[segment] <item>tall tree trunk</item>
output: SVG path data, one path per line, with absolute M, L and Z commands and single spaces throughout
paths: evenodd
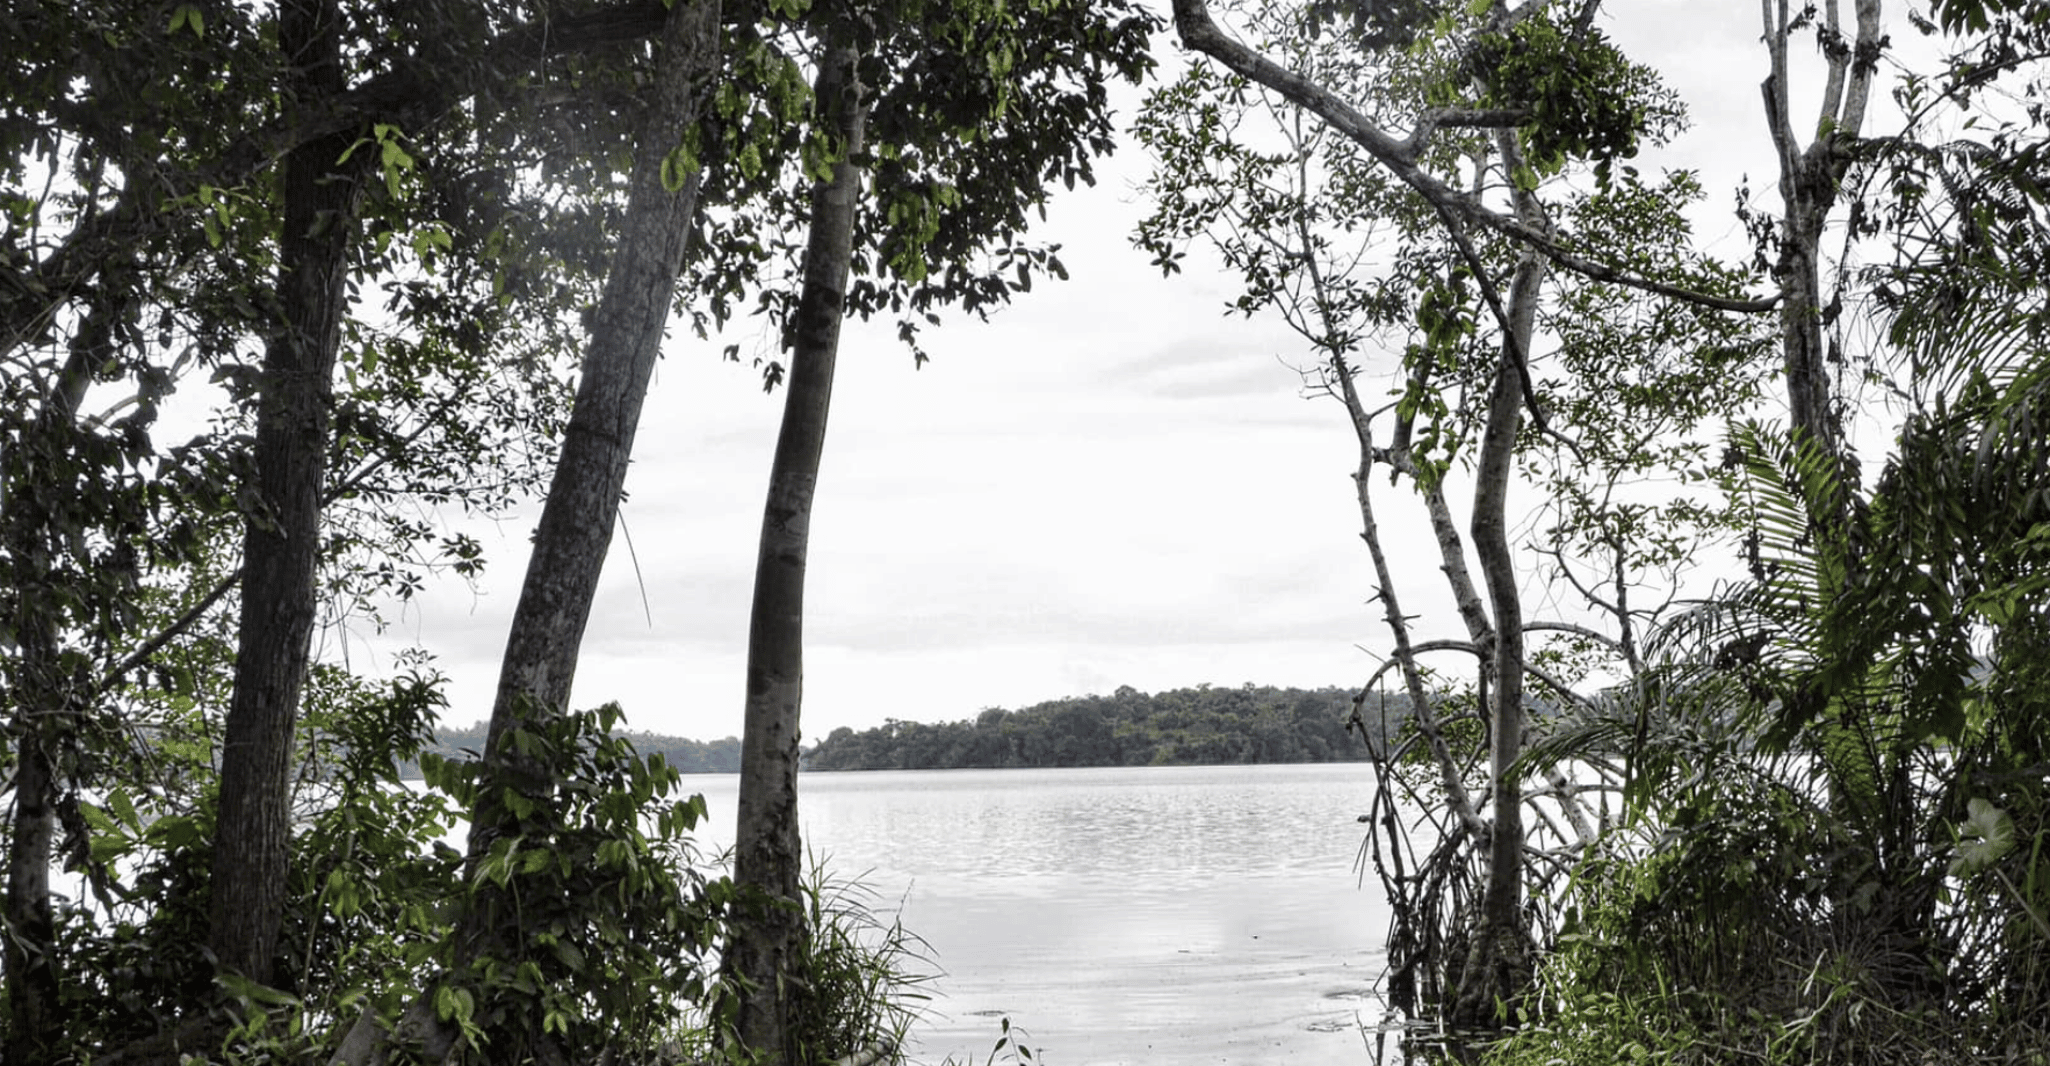
M 1494 629 L 1481 648 L 1490 720 L 1491 825 L 1488 840 L 1487 877 L 1468 960 L 1461 977 L 1453 1021 L 1466 1027 L 1491 1028 L 1504 1023 L 1497 1011 L 1523 994 L 1532 972 L 1531 944 L 1522 913 L 1524 831 L 1521 782 L 1514 765 L 1522 752 L 1525 725 L 1523 617 L 1506 511 L 1524 402 L 1522 388 L 1531 353 L 1537 309 L 1548 262 L 1537 250 L 1525 249 L 1513 276 L 1503 328 L 1502 352 L 1493 383 L 1475 476 L 1476 484 L 1470 532 L 1493 614 Z M 1512 194 L 1518 220 L 1541 233 L 1549 228 L 1543 210 L 1533 193 L 1516 189 Z M 1514 172 L 1523 161 L 1513 134 L 1496 135 L 1505 170 Z
M 594 318 L 579 385 L 510 629 L 490 724 L 485 758 L 523 781 L 523 791 L 538 792 L 547 787 L 544 772 L 500 740 L 513 727 L 563 712 L 568 703 L 581 643 L 615 524 L 641 411 L 661 348 L 698 198 L 699 174 L 689 173 L 674 188 L 666 179 L 672 154 L 698 124 L 705 88 L 719 67 L 720 6 L 717 0 L 689 3 L 679 0 L 665 23 L 654 85 L 637 141 L 623 231 Z M 494 915 L 487 899 L 462 934 L 469 958 L 512 939 L 512 911 Z M 487 853 L 508 815 L 499 793 L 480 795 L 472 819 L 469 854 L 473 863 Z
M 654 89 L 637 142 L 624 227 L 592 325 L 580 382 L 508 636 L 487 739 L 486 758 L 518 773 L 524 760 L 499 741 L 514 726 L 563 711 L 569 700 L 581 642 L 614 528 L 641 412 L 661 348 L 698 198 L 700 175 L 691 173 L 674 189 L 664 178 L 672 153 L 699 122 L 704 88 L 718 69 L 720 4 L 715 0 L 691 4 L 679 0 L 666 21 Z M 474 812 L 469 852 L 473 860 L 487 852 L 505 813 L 497 795 L 485 795 Z
M 803 858 L 797 818 L 797 772 L 802 683 L 804 588 L 810 518 L 827 427 L 831 391 L 851 262 L 854 222 L 863 174 L 853 158 L 861 149 L 867 112 L 856 73 L 858 55 L 850 46 L 828 45 L 817 79 L 815 109 L 844 148 L 829 181 L 814 185 L 802 290 L 791 328 L 791 366 L 761 531 L 750 629 L 734 878 L 749 900 L 727 948 L 727 966 L 745 982 L 737 1023 L 742 1044 L 770 1064 L 800 1064 L 806 1060 L 794 1024 L 802 1014 L 804 925 L 800 899 Z
M 349 239 L 368 153 L 342 163 L 353 137 L 346 132 L 295 148 L 285 159 L 278 301 L 280 319 L 267 342 L 259 391 L 255 445 L 255 511 L 246 519 L 237 662 L 221 757 L 220 805 L 213 865 L 210 945 L 220 967 L 264 983 L 271 979 L 284 901 L 289 845 L 289 774 L 294 731 L 315 617 L 321 498 L 329 442 L 332 381 L 346 301 L 344 283 Z M 342 25 L 336 0 L 287 0 L 279 12 L 280 47 L 291 66 L 287 90 L 304 102 L 338 97 L 345 87 L 340 61 Z
M 1795 30 L 1788 0 L 1760 0 L 1772 73 L 1762 87 L 1768 127 L 1778 156 L 1784 227 L 1774 273 L 1781 290 L 1780 324 L 1790 416 L 1795 435 L 1833 458 L 1843 456 L 1841 429 L 1831 381 L 1831 355 L 1823 333 L 1836 313 L 1824 303 L 1821 278 L 1821 240 L 1851 160 L 1846 147 L 1861 131 L 1881 39 L 1881 0 L 1855 0 L 1856 27 L 1848 39 L 1839 38 L 1840 48 L 1825 48 L 1829 69 L 1817 121 L 1815 140 L 1804 149 L 1798 143 L 1789 105 L 1788 42 Z M 1840 0 L 1824 0 L 1822 32 L 1840 36 Z
M 719 69 L 719 0 L 678 1 L 665 22 L 655 81 L 637 143 L 624 224 L 591 328 L 580 381 L 507 640 L 489 728 L 488 758 L 507 758 L 497 743 L 507 729 L 532 717 L 560 713 L 569 700 L 579 649 L 616 520 L 639 418 L 661 347 L 698 197 L 699 175 L 690 173 L 674 188 L 663 179 L 668 160 L 699 120 L 705 88 Z
M 1521 424 L 1522 401 L 1519 362 L 1529 350 L 1537 297 L 1545 272 L 1542 258 L 1527 251 L 1511 285 L 1511 337 L 1506 337 L 1493 384 L 1476 477 L 1476 490 L 1470 530 L 1495 621 L 1483 666 L 1490 718 L 1491 820 L 1488 839 L 1487 877 L 1476 931 L 1460 985 L 1455 1021 L 1478 1028 L 1499 1025 L 1496 1008 L 1521 993 L 1529 975 L 1528 938 L 1521 913 L 1524 839 L 1521 782 L 1515 771 L 1524 735 L 1524 643 L 1518 579 L 1508 536 L 1506 505 L 1515 439 Z
M 59 739 L 40 717 L 55 713 L 37 693 L 50 688 L 48 674 L 55 658 L 54 634 L 38 628 L 18 631 L 19 663 L 12 695 L 16 703 L 13 726 L 17 742 L 4 935 L 7 1004 L 5 1040 L 0 1045 L 0 1061 L 35 1066 L 57 1060 L 56 1039 L 61 1036 L 55 1014 L 60 993 L 59 976 L 54 964 L 55 935 L 50 896 L 50 874 L 57 798 L 54 745 Z M 14 577 L 25 600 L 42 592 L 41 584 L 23 580 L 32 568 L 17 560 Z M 25 608 L 17 613 L 17 620 L 38 623 Z
M 578 389 L 509 632 L 483 758 L 525 780 L 535 792 L 548 784 L 542 771 L 500 740 L 509 730 L 562 712 L 568 703 L 583 634 L 617 517 L 638 423 L 663 339 L 698 200 L 700 174 L 676 172 L 672 155 L 697 125 L 720 62 L 720 0 L 677 0 L 664 21 L 645 115 L 637 135 L 626 213 L 600 302 L 592 318 Z M 474 961 L 519 941 L 517 909 L 487 881 L 479 886 L 456 937 L 458 958 Z M 437 1016 L 431 990 L 414 1001 L 397 1024 L 396 1041 L 418 1045 L 427 1062 L 449 1055 L 457 1034 Z M 394 1037 L 367 1011 L 335 1051 L 333 1066 L 388 1062 Z M 502 794 L 487 793 L 477 798 L 467 849 L 472 865 L 486 855 L 509 821 Z
M 75 731 L 83 681 L 72 676 L 61 660 L 57 593 L 50 586 L 54 529 L 40 496 L 62 486 L 19 484 L 0 490 L 0 528 L 4 528 L 16 603 L 11 625 L 18 648 L 12 672 L 3 680 L 13 709 L 9 726 L 16 748 L 3 927 L 6 1006 L 6 1036 L 0 1042 L 0 1061 L 27 1066 L 58 1061 L 63 1034 L 55 1013 L 61 993 L 50 886 L 59 789 L 59 756 Z M 23 448 L 36 452 L 29 460 L 59 470 L 89 377 L 86 347 L 72 349 Z

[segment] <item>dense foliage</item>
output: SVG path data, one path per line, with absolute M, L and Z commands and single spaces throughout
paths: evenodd
M 1598 32 L 1602 3 L 1447 3 L 1403 50 L 1362 32 L 1336 47 L 1321 4 L 1222 4 L 1238 33 L 1220 31 L 1202 0 L 1174 0 L 1183 42 L 1215 60 L 1158 97 L 1141 132 L 1166 163 L 1154 180 L 1160 208 L 1140 237 L 1165 268 L 1179 267 L 1180 241 L 1205 236 L 1245 278 L 1238 312 L 1279 311 L 1315 349 L 1319 384 L 1344 400 L 1362 446 L 1357 492 L 1393 644 L 1378 676 L 1451 651 L 1482 660 L 1466 700 L 1433 706 L 1412 681 L 1416 732 L 1374 759 L 1383 784 L 1368 848 L 1395 910 L 1385 988 L 1410 1052 L 1511 1066 L 1592 1063 L 2041 1062 L 2050 938 L 2050 834 L 2043 692 L 2046 262 L 2050 201 L 2039 178 L 2050 114 L 2050 16 L 2041 4 L 1942 0 L 1893 23 L 1878 0 L 1759 5 L 1766 66 L 1764 145 L 1777 161 L 1776 204 L 1740 197 L 1751 261 L 1716 264 L 1689 251 L 1683 208 L 1695 179 L 1620 164 L 1680 115 Z M 1481 570 L 1578 607 L 1579 618 L 1544 620 L 1462 590 L 1468 556 L 1442 484 L 1465 464 L 1485 489 L 1489 448 L 1473 424 L 1517 421 L 1501 376 L 1521 365 L 1527 423 L 1515 450 L 1558 524 L 1535 523 L 1518 559 L 1476 551 Z M 1370 487 L 1377 469 L 1423 498 L 1470 641 L 1413 641 L 1378 540 Z M 1556 713 L 1504 717 L 1501 684 L 1521 673 Z M 1888 34 L 1906 24 L 1951 54 L 1913 70 Z M 1519 658 L 1501 655 L 1512 628 L 1550 637 Z M 1734 558 L 1742 579 L 1702 580 L 1697 562 Z M 1906 121 L 1879 129 L 1877 99 L 1889 89 Z M 1520 284 L 1535 261 L 1553 268 L 1544 293 Z M 1491 737 L 1470 711 L 1495 687 Z M 1480 549 L 1486 515 L 1476 488 L 1469 544 Z M 1821 95 L 1800 95 L 1803 57 Z M 1401 371 L 1377 393 L 1373 374 L 1392 363 Z M 1518 925 L 1504 952 L 1497 915 Z M 1519 309 L 1541 325 L 1518 338 Z
M 389 1061 L 399 1043 L 438 1061 L 640 1061 L 673 1056 L 681 1034 L 703 1055 L 747 1060 L 728 1023 L 745 989 L 699 964 L 745 929 L 735 882 L 693 862 L 676 767 L 612 734 L 613 712 L 574 714 L 566 704 L 587 605 L 613 529 L 640 401 L 672 316 L 708 332 L 748 305 L 780 322 L 793 294 L 809 185 L 843 148 L 818 133 L 810 75 L 830 26 L 861 34 L 868 86 L 882 92 L 873 187 L 860 219 L 859 288 L 824 313 L 901 314 L 906 340 L 947 305 L 985 314 L 1061 266 L 1024 236 L 1055 180 L 1073 184 L 1112 142 L 1105 82 L 1147 70 L 1150 18 L 1118 3 L 736 3 L 636 0 L 283 0 L 256 4 L 0 2 L 0 647 L 6 847 L 0 1054 L 11 1066 L 82 1061 Z M 535 551 L 554 600 L 522 594 L 488 742 L 477 761 L 418 756 L 442 699 L 424 652 L 398 677 L 360 676 L 327 656 L 438 573 L 472 576 L 488 561 L 445 512 L 502 513 L 548 488 Z M 841 930 L 829 897 L 794 883 L 768 903 L 815 924 L 833 1023 L 800 1034 L 805 1058 L 838 1057 L 874 1035 L 894 972 Z M 433 789 L 397 788 L 396 764 L 415 760 Z M 458 815 L 472 823 L 467 857 L 443 839 Z M 707 770 L 729 752 L 712 744 L 679 760 Z
M 1180 765 L 1356 761 L 1366 757 L 1366 746 L 1347 726 L 1353 712 L 1353 694 L 1337 688 L 1308 690 L 1247 685 L 1239 688 L 1198 687 L 1145 694 L 1125 685 L 1112 694 L 1054 700 L 1017 710 L 985 709 L 975 719 L 933 724 L 892 720 L 869 730 L 836 729 L 808 753 L 807 767 L 814 770 L 845 770 Z M 1381 728 L 1378 706 L 1364 716 Z

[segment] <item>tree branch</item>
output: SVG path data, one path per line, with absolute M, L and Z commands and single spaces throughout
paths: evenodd
M 375 120 L 407 115 L 421 122 L 452 106 L 456 100 L 479 87 L 451 85 L 446 71 L 411 64 L 373 78 L 315 111 L 311 110 L 284 124 L 285 142 L 271 146 L 277 155 L 297 144 L 360 127 Z M 661 31 L 669 8 L 659 0 L 630 0 L 583 14 L 541 18 L 509 28 L 481 48 L 482 62 L 488 66 L 526 65 L 545 58 L 649 39 Z
M 1573 623 L 1554 621 L 1526 622 L 1523 627 L 1526 633 L 1535 632 L 1557 632 L 1581 637 L 1594 641 L 1620 653 L 1623 649 L 1616 639 L 1585 626 Z
M 1774 0 L 1760 0 L 1765 39 L 1770 66 L 1770 73 L 1761 88 L 1767 119 L 1768 130 L 1778 158 L 1782 177 L 1798 172 L 1799 151 L 1792 128 L 1788 101 L 1787 34 L 1787 0 L 1778 0 L 1778 16 L 1775 20 Z
M 1530 121 L 1533 115 L 1526 109 L 1483 109 L 1431 108 L 1425 110 L 1419 117 L 1417 126 L 1402 143 L 1402 148 L 1412 159 L 1419 155 L 1431 137 L 1441 128 L 1492 129 L 1514 129 Z
M 239 567 L 221 579 L 198 601 L 160 631 L 107 670 L 94 685 L 94 695 L 103 694 L 130 672 L 143 664 L 166 645 L 191 628 L 229 592 L 239 584 L 243 574 L 243 567 Z
M 1574 254 L 1551 237 L 1515 218 L 1492 210 L 1452 188 L 1419 166 L 1411 145 L 1390 135 L 1327 89 L 1269 59 L 1226 34 L 1210 16 L 1206 0 L 1173 0 L 1174 19 L 1184 47 L 1213 57 L 1234 73 L 1276 92 L 1319 117 L 1353 141 L 1433 206 L 1495 231 L 1535 249 L 1560 266 L 1593 280 L 1624 286 L 1719 310 L 1747 313 L 1767 311 L 1777 305 L 1778 298 L 1739 299 L 1717 296 L 1643 277 Z
M 1530 357 L 1523 342 L 1513 328 L 1510 316 L 1502 301 L 1498 287 L 1486 271 L 1462 224 L 1441 205 L 1435 205 L 1463 260 L 1474 277 L 1491 312 L 1502 331 L 1505 356 L 1513 361 L 1519 382 L 1522 399 L 1530 414 L 1534 428 L 1541 432 L 1547 431 L 1549 427 L 1534 389 L 1534 384 L 1529 368 Z
M 1354 477 L 1363 526 L 1361 536 L 1369 548 L 1386 620 L 1396 645 L 1396 655 L 1361 688 L 1362 697 L 1391 665 L 1399 666 L 1419 731 L 1425 737 L 1439 771 L 1448 806 L 1465 830 L 1477 836 L 1484 835 L 1487 828 L 1463 783 L 1462 776 L 1433 714 L 1416 660 L 1430 645 L 1411 645 L 1407 620 L 1401 613 L 1391 570 L 1378 535 L 1378 525 L 1371 501 L 1371 473 L 1374 451 L 1366 422 L 1358 416 L 1360 410 L 1347 365 L 1335 354 L 1332 361 L 1346 391 L 1348 408 L 1355 414 L 1355 425 L 1361 435 L 1361 465 Z

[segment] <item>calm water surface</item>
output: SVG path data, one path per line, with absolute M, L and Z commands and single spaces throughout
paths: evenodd
M 905 927 L 926 939 L 945 973 L 913 1052 L 923 1060 L 985 1058 L 1005 1016 L 1049 1066 L 1369 1062 L 1356 1022 L 1379 1018 L 1371 987 L 1380 970 L 1387 912 L 1372 878 L 1364 889 L 1353 866 L 1372 783 L 1361 766 L 1321 765 L 1120 769 L 810 773 L 800 778 L 800 809 L 806 843 L 842 874 L 864 872 L 886 910 L 899 904 Z M 732 840 L 736 777 L 718 774 L 686 779 L 712 806 L 708 845 Z

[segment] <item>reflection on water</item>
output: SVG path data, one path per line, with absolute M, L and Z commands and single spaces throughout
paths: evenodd
M 805 841 L 841 874 L 863 872 L 884 901 L 901 900 L 904 926 L 929 941 L 946 973 L 916 1051 L 925 1060 L 986 1055 L 1006 1015 L 1050 1066 L 1366 1061 L 1355 1018 L 1377 1021 L 1380 1006 L 1371 998 L 1387 918 L 1376 886 L 1361 887 L 1352 865 L 1372 784 L 1361 766 L 1326 765 L 1120 769 L 811 773 L 800 778 Z M 722 847 L 731 840 L 735 777 L 688 778 L 688 786 L 705 792 L 713 814 L 707 843 Z

